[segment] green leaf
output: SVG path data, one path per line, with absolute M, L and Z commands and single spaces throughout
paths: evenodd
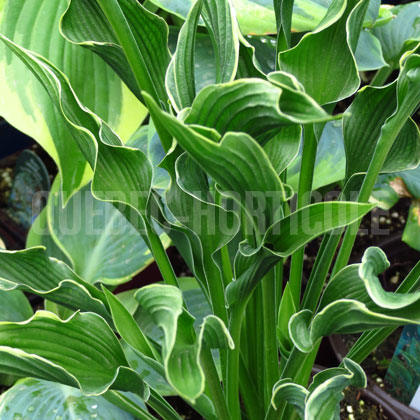
M 367 71 L 376 70 L 385 66 L 387 66 L 386 62 L 384 61 L 381 44 L 377 37 L 374 36 L 371 31 L 364 29 L 360 34 L 360 36 L 355 53 L 355 57 L 357 62 L 357 66 L 360 71 Z
M 318 142 L 317 151 L 312 189 L 315 190 L 324 186 L 338 182 L 345 178 L 345 170 L 346 160 L 341 120 L 326 123 L 323 129 L 322 134 Z M 299 154 L 289 167 L 287 174 L 287 182 L 296 192 L 298 188 L 302 149 Z
M 291 165 L 298 154 L 302 135 L 302 126 L 287 126 L 282 128 L 279 133 L 266 143 L 263 148 L 270 160 L 277 174 L 280 174 Z M 288 177 L 287 183 L 292 186 Z
M 272 400 L 272 404 L 274 408 L 286 401 L 294 406 L 302 418 L 306 420 L 336 420 L 340 418 L 340 402 L 344 397 L 343 391 L 347 386 L 360 387 L 366 387 L 366 377 L 361 367 L 356 363 L 349 359 L 343 359 L 343 367 L 326 369 L 315 375 L 308 391 L 304 387 L 290 382 L 286 379 L 279 381 L 274 387 Z
M 296 308 L 294 304 L 294 300 L 290 290 L 290 286 L 289 281 L 285 286 L 278 311 L 277 333 L 277 337 L 281 353 L 284 357 L 288 357 L 292 348 L 292 343 L 290 339 L 288 328 L 289 319 L 296 313 Z
M 276 87 L 266 81 L 255 79 L 243 79 L 227 84 L 209 86 L 205 88 L 198 94 L 186 119 L 185 123 L 199 125 L 214 129 L 222 136 L 230 131 L 239 131 L 244 132 L 255 138 L 259 143 L 263 143 L 277 133 L 282 126 L 326 121 L 337 118 L 329 115 L 310 97 L 296 88 L 284 83 L 284 73 L 282 82 L 278 83 L 278 77 L 275 73 L 270 75 L 270 80 L 276 80 Z
M 324 104 L 338 101 L 353 94 L 359 87 L 360 81 L 354 55 L 355 50 L 368 4 L 365 0 L 358 2 L 354 0 L 345 1 L 341 0 L 333 0 L 326 16 L 316 30 L 304 36 L 297 46 L 287 51 L 280 53 L 279 58 L 280 69 L 292 74 L 302 83 L 306 92 L 320 104 Z
M 102 397 L 88 396 L 75 388 L 51 382 L 28 378 L 21 380 L 1 396 L 0 401 L 0 415 L 2 419 L 7 420 L 25 419 L 26 420 L 34 420 L 42 418 L 44 420 L 73 420 L 85 418 L 90 418 L 100 420 L 132 420 L 135 418 L 115 406 Z
M 347 161 L 346 176 L 348 178 L 357 173 L 366 173 L 376 148 L 393 119 L 400 118 L 408 113 L 407 118 L 410 114 L 406 107 L 418 102 L 418 93 L 419 83 L 414 76 L 417 56 L 412 56 L 408 60 L 397 81 L 384 87 L 366 87 L 361 89 L 344 116 L 343 130 Z M 388 155 L 381 172 L 393 172 L 405 169 L 414 168 L 418 165 L 420 158 L 420 137 L 417 125 L 409 118 L 398 135 Z
M 239 40 L 238 35 L 239 29 L 237 28 L 236 17 L 231 7 L 231 2 L 228 0 L 203 0 L 202 16 L 208 30 L 215 54 L 216 62 L 216 83 L 220 83 L 231 82 L 235 77 L 237 69 L 239 56 Z
M 31 306 L 28 300 L 24 294 L 20 291 L 17 290 L 7 291 L 0 290 L 0 321 L 9 321 L 16 322 L 23 321 L 29 318 L 33 315 L 33 311 Z
M 402 241 L 406 243 L 415 250 L 420 251 L 420 225 L 419 221 L 420 211 L 420 206 L 418 200 L 415 200 L 411 205 L 408 213 L 407 220 L 403 233 L 402 237 Z
M 115 0 L 104 2 L 100 0 L 72 0 L 61 22 L 61 29 L 64 36 L 70 41 L 78 45 L 82 45 L 100 55 L 117 73 L 137 97 L 141 99 L 140 91 L 145 90 L 161 103 L 166 105 L 167 97 L 165 86 L 165 74 L 171 58 L 167 46 L 168 28 L 164 20 L 150 12 L 135 0 Z
M 420 313 L 419 308 L 420 292 L 406 294 L 387 292 L 382 288 L 378 275 L 390 266 L 385 255 L 379 248 L 372 247 L 367 249 L 361 263 L 348 266 L 341 270 L 328 284 L 321 299 L 318 311 L 311 322 L 312 315 L 310 311 L 302 311 L 292 317 L 289 326 L 291 337 L 296 346 L 302 351 L 307 352 L 311 351 L 314 342 L 323 336 L 327 336 L 334 333 L 356 333 L 381 327 L 406 325 L 412 323 L 420 324 Z
M 141 289 L 137 292 L 136 297 L 142 309 L 147 312 L 154 322 L 164 332 L 164 339 L 162 345 L 162 356 L 168 383 L 176 390 L 177 394 L 193 402 L 203 393 L 205 378 L 199 360 L 201 348 L 204 342 L 209 348 L 233 348 L 233 343 L 228 331 L 221 320 L 213 315 L 205 318 L 197 338 L 193 327 L 194 319 L 190 314 L 183 309 L 182 292 L 175 287 L 155 284 Z M 188 375 L 184 374 L 188 371 Z
M 381 42 L 384 57 L 386 62 L 392 67 L 396 67 L 403 53 L 413 47 L 420 39 L 419 15 L 418 10 L 419 10 L 420 2 L 413 2 L 408 4 L 396 6 L 390 9 L 393 16 L 387 24 L 374 28 L 373 33 Z
M 47 217 L 47 209 L 48 208 L 44 207 L 39 215 L 35 220 L 32 225 L 27 235 L 25 248 L 30 248 L 35 247 L 42 246 L 46 248 L 46 255 L 49 257 L 53 257 L 64 262 L 65 263 L 70 266 L 71 264 L 67 257 L 63 252 L 57 245 L 54 240 L 49 229 Z
M 66 0 L 51 1 L 47 0 L 6 0 L 0 32 L 10 39 L 23 46 L 41 54 L 66 73 L 72 82 L 72 86 L 85 105 L 98 114 L 126 140 L 147 114 L 145 109 L 113 73 L 102 60 L 91 53 L 70 44 L 59 33 L 59 18 L 68 5 Z M 63 176 L 63 189 L 66 199 L 91 178 L 91 171 L 87 168 L 82 154 L 74 143 L 70 132 L 41 85 L 25 66 L 4 47 L 0 46 L 0 78 L 2 82 L 0 88 L 0 114 L 12 125 L 35 139 L 54 159 Z M 94 83 L 86 83 L 86 74 L 95 74 Z
M 254 34 L 261 35 L 269 33 L 276 34 L 276 24 L 272 0 L 233 0 L 233 5 L 237 15 L 241 30 L 245 34 Z M 326 13 L 329 2 L 318 0 L 296 0 L 294 3 L 293 28 L 297 31 L 306 31 L 314 29 L 322 19 Z M 186 17 L 193 3 L 193 0 L 151 0 L 154 4 L 182 18 Z
M 68 82 L 64 74 L 42 57 L 20 47 L 1 35 L 1 40 L 26 64 L 42 83 L 44 87 L 65 119 L 74 139 L 91 167 L 95 169 L 92 186 L 93 195 L 100 200 L 124 204 L 122 211 L 140 234 L 144 234 L 144 223 L 143 219 L 149 202 L 153 171 L 152 167 L 146 156 L 140 150 L 124 147 L 120 139 L 110 127 L 81 104 Z
M 99 395 L 111 388 L 126 391 L 131 391 L 140 395 L 145 395 L 146 390 L 140 377 L 128 367 L 128 363 L 117 338 L 103 318 L 93 313 L 77 313 L 64 322 L 55 315 L 44 311 L 38 311 L 31 320 L 20 323 L 0 322 L 0 350 L 1 358 L 0 371 L 11 374 L 26 375 L 79 388 L 87 395 Z
M 309 205 L 295 212 L 273 224 L 266 232 L 262 241 L 266 246 L 254 248 L 243 242 L 235 260 L 235 280 L 226 287 L 226 297 L 230 306 L 237 303 L 246 301 L 262 277 L 283 257 L 287 257 L 313 239 L 330 230 L 347 225 L 359 219 L 374 207 L 369 204 L 359 204 L 348 202 L 326 202 Z
M 55 242 L 70 260 L 73 270 L 86 281 L 93 284 L 97 282 L 113 285 L 121 284 L 146 267 L 154 260 L 144 241 L 135 229 L 115 207 L 108 203 L 97 200 L 91 195 L 90 184 L 84 187 L 72 197 L 64 208 L 58 189 L 58 180 L 56 180 L 50 193 L 47 206 L 49 229 Z
M 48 257 L 45 251 L 41 246 L 20 251 L 0 251 L 0 290 L 8 291 L 18 289 L 30 292 L 74 310 L 93 311 L 109 319 L 109 315 L 105 307 L 105 298 L 102 293 L 95 287 L 84 281 L 64 263 L 55 259 Z
M 195 54 L 196 30 L 202 7 L 202 0 L 198 0 L 192 7 L 182 28 L 178 36 L 178 40 L 177 47 L 166 73 L 166 88 L 169 96 L 174 107 L 178 112 L 182 109 L 191 106 L 196 95 L 195 72 Z
M 156 351 L 144 335 L 132 316 L 120 301 L 110 292 L 103 286 L 103 290 L 110 308 L 112 317 L 118 332 L 127 343 L 136 350 L 152 359 L 156 356 Z

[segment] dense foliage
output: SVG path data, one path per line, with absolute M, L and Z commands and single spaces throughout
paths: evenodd
M 0 250 L 0 380 L 16 384 L 0 397 L 0 418 L 18 419 L 181 419 L 165 397 L 177 394 L 206 420 L 338 419 L 342 392 L 347 386 L 364 387 L 367 379 L 359 363 L 400 324 L 420 323 L 420 264 L 416 265 L 394 294 L 383 290 L 378 277 L 389 265 L 381 248 L 368 247 L 360 263 L 347 265 L 362 217 L 375 207 L 369 201 L 379 175 L 415 169 L 420 161 L 420 132 L 411 117 L 420 105 L 419 2 L 391 8 L 375 0 L 277 0 L 271 1 L 219 0 L 152 0 L 141 3 L 135 0 L 0 0 L 0 116 L 41 143 L 60 169 L 45 208 L 31 228 L 25 251 Z M 309 379 L 321 339 L 333 333 L 363 333 L 340 367 L 327 369 Z M 115 295 L 114 288 L 130 279 L 155 259 L 164 281 Z M 324 235 L 308 281 L 302 281 L 305 244 Z M 190 270 L 192 277 L 177 277 L 165 250 L 172 242 Z M 23 291 L 45 298 L 45 309 L 33 314 Z M 337 186 L 341 187 L 336 201 L 321 200 Z M 289 258 L 290 272 L 284 269 Z

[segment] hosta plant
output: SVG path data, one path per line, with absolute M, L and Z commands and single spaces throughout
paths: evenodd
M 378 175 L 415 168 L 420 160 L 420 134 L 411 116 L 420 104 L 420 57 L 417 53 L 419 3 L 393 9 L 372 0 L 276 0 L 269 2 L 234 0 L 160 1 L 114 0 L 4 0 L 0 2 L 0 113 L 13 125 L 35 138 L 56 161 L 59 171 L 46 206 L 30 230 L 25 251 L 0 250 L 0 369 L 7 384 L 21 379 L 0 398 L 0 418 L 49 419 L 181 419 L 168 396 L 179 396 L 204 419 L 337 419 L 344 388 L 366 386 L 366 377 L 358 364 L 398 326 L 420 322 L 420 265 L 416 265 L 394 294 L 383 290 L 379 277 L 389 264 L 380 248 L 367 248 L 360 263 L 348 265 L 360 221 L 375 205 L 368 203 Z M 363 333 L 341 365 L 310 376 L 322 337 L 343 333 Z M 164 281 L 120 294 L 111 293 L 154 259 Z M 302 281 L 305 244 L 323 236 L 309 279 Z M 193 275 L 178 278 L 164 249 L 172 242 Z M 333 134 L 343 142 L 344 158 L 335 162 L 334 150 L 316 149 Z M 45 309 L 33 313 L 22 291 L 45 298 Z M 339 180 L 343 188 L 333 201 L 319 199 Z M 335 177 L 321 180 L 327 163 L 338 165 Z M 366 70 L 377 70 L 371 85 Z M 397 78 L 385 85 L 393 71 Z

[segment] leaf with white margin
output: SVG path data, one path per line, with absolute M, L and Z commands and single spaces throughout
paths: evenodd
M 145 90 L 163 105 L 167 103 L 167 95 L 165 87 L 165 73 L 170 61 L 170 55 L 167 44 L 168 40 L 168 27 L 165 21 L 157 15 L 150 12 L 135 0 L 109 0 L 105 3 L 95 0 L 71 0 L 66 11 L 61 20 L 61 32 L 66 39 L 73 43 L 87 48 L 96 53 L 111 66 L 137 97 L 142 100 L 140 91 Z M 126 38 L 127 44 L 122 45 L 107 16 L 112 11 L 123 24 L 128 35 Z M 136 63 L 131 62 L 126 55 L 127 50 L 137 56 Z M 103 8 L 105 4 L 107 8 L 105 12 Z
M 147 396 L 147 390 L 141 378 L 134 371 L 130 369 L 120 344 L 116 336 L 103 318 L 93 313 L 76 313 L 63 322 L 54 314 L 44 311 L 38 311 L 33 318 L 20 323 L 0 322 L 0 371 L 21 376 L 30 376 L 79 388 L 83 392 L 88 395 L 100 395 L 111 389 L 133 392 L 141 396 Z
M 27 420 L 34 420 L 38 419 L 49 420 L 74 420 L 84 418 L 90 418 L 98 420 L 134 420 L 133 416 L 115 406 L 102 397 L 90 396 L 85 395 L 78 389 L 57 383 L 29 378 L 26 378 L 19 381 L 11 388 L 0 397 L 0 415 L 3 420 L 15 420 L 19 418 Z
M 388 268 L 389 264 L 383 251 L 375 247 L 367 248 L 361 263 L 345 267 L 330 280 L 321 299 L 318 311 L 312 319 L 312 314 L 309 310 L 302 311 L 293 316 L 289 324 L 290 335 L 295 345 L 303 352 L 310 352 L 313 345 L 319 338 L 336 333 L 357 333 L 381 327 L 420 324 L 420 292 L 406 294 L 387 292 L 381 286 L 378 275 Z
M 321 104 L 336 102 L 349 96 L 357 90 L 360 84 L 360 80 L 354 54 L 362 27 L 364 18 L 369 2 L 366 0 L 362 0 L 356 4 L 356 0 L 333 0 L 325 17 L 315 30 L 305 35 L 295 47 L 279 54 L 279 61 L 280 69 L 294 75 L 302 84 L 308 94 Z
M 385 60 L 392 67 L 397 67 L 400 59 L 402 55 L 420 40 L 419 16 L 420 6 L 419 1 L 393 7 L 389 10 L 393 17 L 387 24 L 373 28 L 373 34 L 380 40 Z
M 142 151 L 124 146 L 118 136 L 110 128 L 107 124 L 80 103 L 64 74 L 44 58 L 20 47 L 0 34 L 0 39 L 28 66 L 41 82 L 55 104 L 57 109 L 65 118 L 74 139 L 94 172 L 92 187 L 93 195 L 100 200 L 118 203 L 118 207 L 139 232 L 144 236 L 144 219 L 150 196 L 153 173 L 152 165 Z M 124 204 L 122 209 L 120 203 Z
M 149 314 L 157 326 L 162 329 L 164 336 L 162 347 L 162 357 L 168 382 L 176 391 L 179 395 L 193 402 L 204 392 L 205 378 L 199 361 L 202 344 L 212 348 L 233 348 L 233 343 L 228 330 L 220 319 L 212 315 L 205 318 L 201 327 L 198 338 L 194 330 L 194 317 L 184 310 L 182 292 L 177 288 L 172 286 L 155 284 L 141 289 L 137 292 L 136 296 L 141 308 Z
M 21 290 L 36 294 L 44 298 L 74 310 L 92 311 L 101 315 L 109 321 L 110 317 L 105 305 L 106 301 L 102 292 L 92 285 L 84 281 L 63 262 L 47 256 L 45 248 L 41 247 L 35 247 L 20 251 L 0 251 L 0 290 L 8 291 L 13 290 Z
M 402 112 L 407 113 L 406 105 L 419 100 L 419 96 L 417 92 L 420 88 L 420 79 L 413 76 L 417 66 L 416 61 L 418 56 L 410 56 L 407 61 L 397 81 L 383 87 L 372 87 L 368 86 L 361 89 L 344 115 L 343 120 L 343 127 L 344 143 L 346 154 L 346 179 L 357 173 L 366 173 L 375 150 L 388 123 Z M 383 173 L 400 171 L 405 169 L 414 168 L 418 165 L 420 158 L 420 133 L 415 123 L 407 114 L 408 119 L 399 133 L 387 157 L 382 169 Z
M 173 106 L 178 113 L 182 108 L 190 107 L 196 95 L 195 70 L 195 59 L 196 37 L 196 31 L 202 7 L 202 0 L 198 0 L 191 9 L 184 24 L 179 32 L 176 50 L 173 56 L 166 73 L 166 89 Z
M 240 131 L 246 133 L 255 138 L 261 145 L 278 132 L 282 126 L 323 122 L 338 118 L 327 114 L 309 95 L 295 88 L 284 84 L 280 85 L 276 82 L 276 86 L 266 81 L 258 79 L 242 79 L 229 83 L 209 86 L 203 89 L 197 96 L 184 123 L 204 126 L 215 130 L 222 136 L 231 131 Z M 276 76 L 272 73 L 271 78 Z
M 96 200 L 91 193 L 90 183 L 77 192 L 68 202 L 64 209 L 58 189 L 60 180 L 56 179 L 50 192 L 47 206 L 49 230 L 56 244 L 71 262 L 71 266 L 76 273 L 87 282 L 93 284 L 99 282 L 111 285 L 121 284 L 129 280 L 136 274 L 145 268 L 154 260 L 143 239 L 134 228 L 118 210 L 109 203 Z
M 356 363 L 349 359 L 343 359 L 343 367 L 326 369 L 315 375 L 311 384 L 307 390 L 300 385 L 292 383 L 286 379 L 280 380 L 274 387 L 271 403 L 275 410 L 282 402 L 287 402 L 293 405 L 302 419 L 309 420 L 339 420 L 340 416 L 340 402 L 344 397 L 343 391 L 347 386 L 358 387 L 366 387 L 366 377 L 361 367 Z
M 108 66 L 92 53 L 71 44 L 64 39 L 59 32 L 59 18 L 67 6 L 67 0 L 5 0 L 4 5 L 3 18 L 0 28 L 0 32 L 13 41 L 44 56 L 65 73 L 70 79 L 77 94 L 87 106 L 105 120 L 125 141 L 146 116 L 147 111 Z M 11 124 L 36 140 L 54 159 L 63 176 L 63 191 L 66 198 L 89 180 L 92 174 L 78 149 L 74 144 L 71 134 L 61 116 L 56 110 L 40 84 L 27 68 L 2 45 L 0 49 L 0 78 L 2 82 L 0 86 L 0 114 Z M 95 77 L 87 84 L 85 74 L 91 74 Z
M 265 246 L 254 248 L 243 242 L 235 258 L 235 280 L 229 284 L 226 290 L 226 297 L 229 305 L 246 302 L 254 289 L 262 278 L 281 258 L 289 256 L 307 243 L 326 232 L 341 226 L 345 226 L 359 219 L 375 206 L 368 204 L 357 204 L 353 202 L 324 202 L 307 206 L 287 216 L 270 226 L 265 233 L 262 242 Z

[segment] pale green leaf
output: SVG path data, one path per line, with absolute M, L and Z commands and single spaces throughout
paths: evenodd
M 59 33 L 59 19 L 67 5 L 67 0 L 5 0 L 4 18 L 0 27 L 0 32 L 12 40 L 43 55 L 69 76 L 74 89 L 86 105 L 100 116 L 126 140 L 146 115 L 146 110 L 136 99 L 107 65 L 91 53 L 67 42 Z M 63 189 L 67 197 L 89 180 L 91 174 L 65 123 L 40 84 L 27 68 L 3 46 L 0 46 L 0 78 L 2 82 L 0 88 L 0 114 L 14 126 L 35 139 L 53 158 L 63 174 Z M 86 83 L 86 74 L 95 74 L 92 83 Z
M 103 420 L 132 420 L 135 418 L 115 406 L 102 397 L 88 396 L 84 394 L 78 389 L 56 383 L 34 379 L 22 379 L 0 397 L 0 415 L 3 420 L 14 420 L 18 419 L 33 420 L 41 419 L 46 420 L 57 420 L 57 418 L 64 420 L 90 419 Z
M 116 285 L 129 280 L 153 261 L 153 257 L 144 241 L 135 229 L 116 208 L 109 203 L 99 201 L 92 196 L 90 189 L 90 184 L 84 187 L 72 197 L 64 208 L 58 189 L 58 180 L 56 180 L 50 193 L 47 206 L 49 230 L 55 242 L 71 262 L 72 269 L 86 281 L 93 284 L 99 282 L 112 285 Z
M 28 300 L 25 295 L 21 291 L 17 290 L 7 291 L 0 290 L 0 321 L 11 321 L 16 322 L 23 321 L 29 318 L 33 315 L 33 311 L 31 306 Z

